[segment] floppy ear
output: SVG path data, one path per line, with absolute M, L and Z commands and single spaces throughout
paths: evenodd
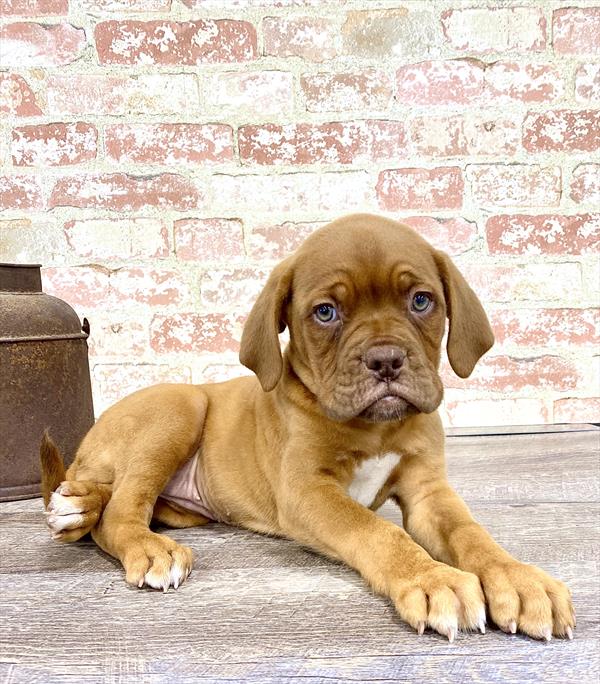
M 273 271 L 251 310 L 243 331 L 239 356 L 240 362 L 256 374 L 265 392 L 271 391 L 277 384 L 282 374 L 283 365 L 278 334 L 285 329 L 284 306 L 290 295 L 292 277 L 291 258 L 290 257 L 278 265 Z
M 493 332 L 481 303 L 462 275 L 448 256 L 444 252 L 436 251 L 435 256 L 443 285 L 449 322 L 449 330 L 447 344 L 447 352 L 450 363 L 455 373 L 462 378 L 468 377 L 479 359 L 491 348 L 494 342 Z

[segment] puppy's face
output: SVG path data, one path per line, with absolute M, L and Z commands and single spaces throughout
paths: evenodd
M 442 399 L 442 385 L 437 373 L 440 345 L 444 333 L 446 310 L 443 290 L 431 250 L 413 234 L 399 227 L 378 224 L 372 225 L 341 223 L 338 229 L 321 232 L 305 245 L 297 262 L 292 283 L 293 295 L 285 313 L 291 333 L 290 354 L 299 376 L 316 396 L 324 412 L 335 420 L 347 420 L 358 416 L 371 421 L 398 419 L 413 411 L 431 412 L 436 409 Z
M 393 221 L 369 215 L 354 215 L 332 223 L 313 234 L 295 254 L 277 267 L 251 313 L 244 331 L 240 356 L 242 363 L 255 370 L 265 389 L 271 389 L 278 382 L 282 366 L 276 334 L 286 325 L 290 328 L 289 359 L 296 374 L 317 400 L 323 412 L 332 419 L 342 421 L 358 418 L 373 422 L 401 420 L 410 413 L 435 411 L 441 401 L 443 390 L 437 371 L 447 314 L 452 312 L 448 349 L 451 363 L 460 376 L 468 375 L 477 359 L 490 347 L 493 339 L 484 313 L 476 297 L 447 257 L 436 251 L 410 229 Z M 456 336 L 466 335 L 470 337 L 456 341 Z

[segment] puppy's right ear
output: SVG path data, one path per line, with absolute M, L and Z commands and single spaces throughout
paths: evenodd
M 285 320 L 285 306 L 291 294 L 291 286 L 293 273 L 291 257 L 288 257 L 275 268 L 252 308 L 243 330 L 239 356 L 240 362 L 256 374 L 265 392 L 271 391 L 279 381 L 283 368 L 283 363 L 278 335 L 284 330 L 287 324 Z

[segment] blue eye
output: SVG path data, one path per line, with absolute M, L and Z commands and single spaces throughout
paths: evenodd
M 314 308 L 314 315 L 317 320 L 321 323 L 331 323 L 337 320 L 338 314 L 336 308 L 332 305 L 323 303 Z
M 432 303 L 432 299 L 430 295 L 424 292 L 417 292 L 413 297 L 411 306 L 413 311 L 418 313 L 422 313 L 428 310 Z

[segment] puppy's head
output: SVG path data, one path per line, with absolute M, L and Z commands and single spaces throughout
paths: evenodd
M 449 321 L 447 351 L 452 368 L 461 377 L 468 377 L 480 357 L 494 344 L 492 332 L 479 300 L 449 258 L 433 248 L 409 228 L 390 219 L 361 214 L 344 217 L 313 233 L 294 254 L 276 267 L 250 313 L 243 334 L 239 360 L 256 373 L 265 391 L 273 389 L 281 377 L 283 366 L 278 337 L 287 325 L 290 330 L 289 359 L 295 373 L 318 401 L 325 415 L 342 422 L 358 417 L 373 422 L 402 419 L 412 412 L 432 413 L 441 402 L 443 390 L 437 370 L 446 317 Z

